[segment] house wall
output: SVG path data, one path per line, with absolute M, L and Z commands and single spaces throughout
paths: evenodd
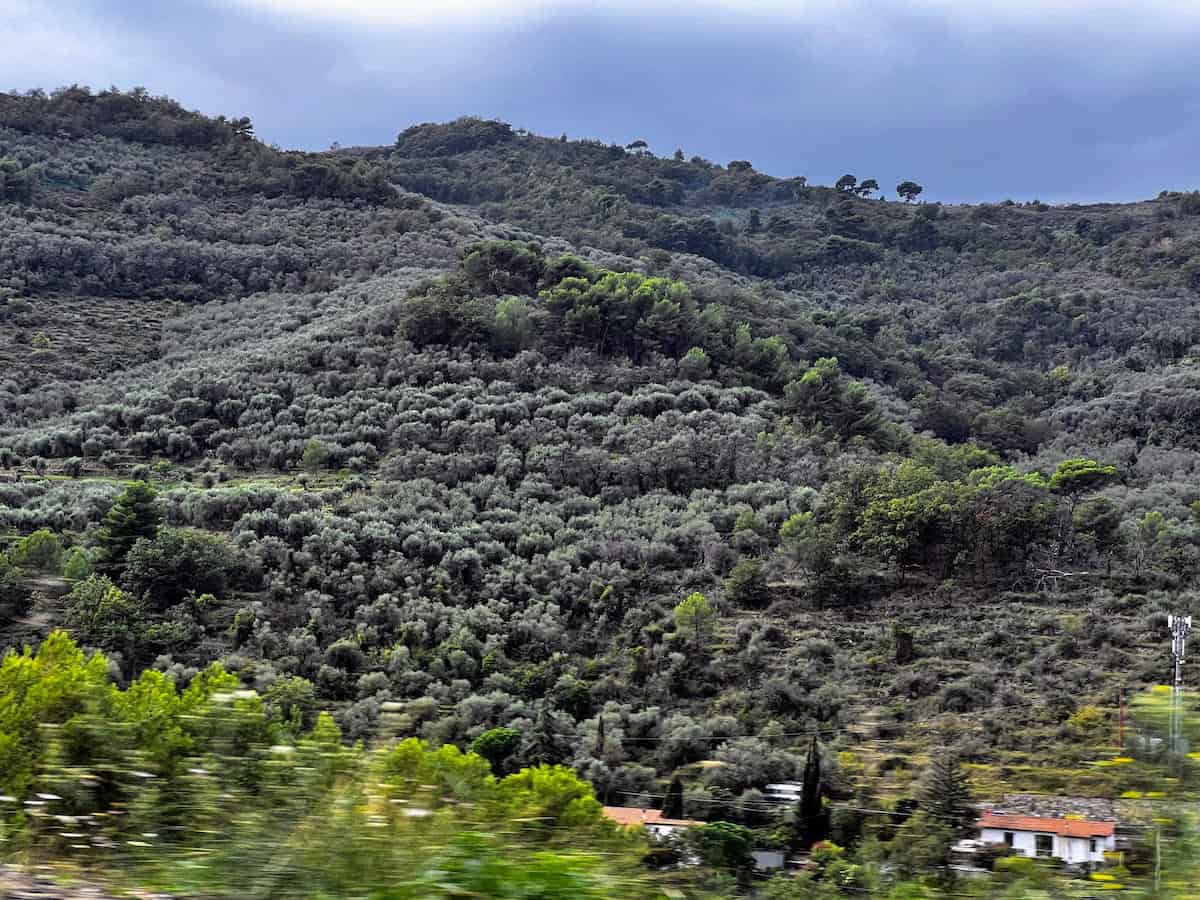
M 781 869 L 785 867 L 785 855 L 782 851 L 764 850 L 755 850 L 750 853 L 754 861 L 754 866 L 756 870 L 763 871 Z
M 685 831 L 687 826 L 656 824 L 647 823 L 644 827 L 649 833 L 656 837 L 663 838 Z
M 1079 864 L 1091 862 L 1100 863 L 1104 861 L 1104 851 L 1115 849 L 1115 837 L 1096 837 L 1096 853 L 1090 852 L 1090 839 L 1052 835 L 1053 839 L 1052 856 L 1071 864 Z M 1014 836 L 1013 845 L 1014 851 L 1030 857 L 1036 857 L 1036 832 L 984 827 L 981 831 L 981 840 L 987 843 L 1003 844 L 1005 832 L 1011 830 Z

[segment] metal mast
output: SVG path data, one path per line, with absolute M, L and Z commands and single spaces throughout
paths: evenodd
M 1173 678 L 1170 715 L 1170 736 L 1168 745 L 1169 751 L 1177 756 L 1184 753 L 1182 729 L 1182 670 L 1186 654 L 1186 642 L 1192 628 L 1192 616 L 1168 615 L 1168 626 L 1172 639 Z

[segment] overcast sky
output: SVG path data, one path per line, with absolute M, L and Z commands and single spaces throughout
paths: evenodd
M 389 143 L 406 125 L 470 114 L 499 118 L 535 132 L 620 142 L 643 138 L 661 155 L 679 149 L 715 160 L 748 159 L 761 171 L 829 184 L 846 171 L 888 186 L 908 177 L 923 183 L 930 198 L 952 201 L 1041 198 L 1048 201 L 1119 200 L 1155 196 L 1161 189 L 1200 189 L 1200 2 L 1193 0 L 825 0 L 583 2 L 579 0 L 428 0 L 420 3 L 371 0 L 0 0 L 0 89 L 50 88 L 74 82 L 100 87 L 141 85 L 209 114 L 249 115 L 262 139 L 292 148 Z

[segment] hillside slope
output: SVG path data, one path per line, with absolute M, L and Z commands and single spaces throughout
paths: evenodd
M 186 675 L 216 657 L 286 711 L 333 708 L 350 738 L 395 731 L 463 744 L 502 724 L 521 733 L 510 764 L 567 760 L 611 800 L 656 793 L 673 770 L 689 771 L 691 813 L 754 817 L 757 789 L 796 775 L 809 732 L 860 750 L 887 791 L 908 790 L 903 763 L 948 716 L 958 718 L 962 751 L 979 763 L 1025 764 L 1087 704 L 1101 707 L 1101 726 L 1057 752 L 1050 783 L 1110 791 L 1104 775 L 1068 771 L 1102 743 L 1118 691 L 1162 679 L 1164 613 L 1191 609 L 1200 556 L 1196 503 L 1200 216 L 1191 194 L 1118 207 L 942 206 L 876 200 L 752 171 L 531 136 L 475 119 L 405 130 L 394 147 L 289 154 L 255 143 L 247 122 L 207 120 L 156 98 L 68 91 L 51 97 L 0 95 L 1 215 L 0 532 L 9 535 L 6 643 L 59 624 L 113 653 L 127 675 L 148 665 Z M 165 519 L 156 536 L 114 558 L 101 522 L 131 476 L 153 483 Z M 30 578 L 49 563 L 17 542 L 46 527 L 99 571 L 59 603 L 29 596 Z

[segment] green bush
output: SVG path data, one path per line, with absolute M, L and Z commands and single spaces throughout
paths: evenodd
M 764 608 L 770 602 L 770 595 L 763 563 L 756 559 L 743 559 L 735 566 L 726 582 L 727 597 L 734 603 L 744 608 L 757 609 Z
M 71 581 L 81 581 L 93 573 L 93 567 L 91 559 L 87 551 L 80 547 L 74 547 L 68 552 L 63 569 L 63 576 Z
M 151 609 L 160 611 L 182 600 L 189 594 L 197 595 L 204 593 L 220 596 L 241 569 L 241 555 L 231 543 L 223 537 L 192 529 L 163 528 L 152 538 L 139 538 L 127 552 L 121 585 L 132 594 L 146 601 Z
M 717 821 L 690 829 L 687 838 L 706 864 L 715 868 L 738 872 L 748 869 L 752 864 L 751 851 L 754 845 L 754 836 L 752 831 L 744 826 L 722 821 Z
M 18 541 L 11 554 L 11 562 L 20 568 L 59 575 L 63 570 L 63 548 L 56 534 L 47 529 L 42 529 L 32 533 Z
M 519 748 L 521 741 L 520 731 L 507 727 L 497 727 L 484 732 L 472 741 L 470 751 L 486 759 L 497 774 L 507 774 L 506 770 L 509 759 Z

